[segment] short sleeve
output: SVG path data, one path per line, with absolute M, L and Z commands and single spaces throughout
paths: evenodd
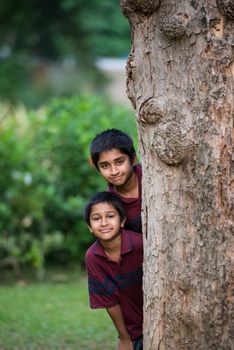
M 92 261 L 92 259 L 86 257 L 86 267 L 88 274 L 88 287 L 89 291 L 90 307 L 94 309 L 97 308 L 105 308 L 114 306 L 119 303 L 117 287 L 112 278 L 106 274 L 103 268 L 99 263 Z

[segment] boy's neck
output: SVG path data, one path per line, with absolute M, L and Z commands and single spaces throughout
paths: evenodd
M 134 171 L 132 175 L 128 181 L 124 184 L 120 186 L 113 186 L 114 191 L 118 194 L 124 197 L 129 198 L 136 198 L 139 196 L 138 189 L 138 180 L 136 172 Z
M 113 241 L 107 242 L 106 241 L 101 243 L 105 252 L 105 253 L 112 261 L 119 262 L 121 253 L 121 234 L 119 234 Z

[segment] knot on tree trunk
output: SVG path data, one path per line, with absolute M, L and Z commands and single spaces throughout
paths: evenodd
M 120 6 L 123 13 L 126 17 L 130 17 L 128 16 L 133 12 L 140 12 L 144 14 L 152 14 L 159 8 L 160 4 L 160 0 L 122 0 Z
M 223 14 L 232 19 L 234 19 L 234 1 L 232 0 L 217 0 L 217 3 L 220 10 L 222 14 Z
M 186 29 L 188 21 L 188 15 L 185 13 L 179 13 L 172 16 L 164 18 L 161 24 L 160 28 L 163 33 L 170 38 L 173 39 L 181 38 L 186 33 Z
M 140 122 L 144 123 L 153 124 L 157 123 L 159 121 L 163 118 L 164 114 L 163 109 L 159 104 L 158 100 L 156 98 L 152 97 L 151 97 L 147 99 L 141 104 L 141 106 L 139 112 L 139 118 Z
M 194 142 L 187 138 L 187 131 L 180 123 L 174 122 L 169 121 L 169 122 L 160 125 L 155 132 L 154 137 L 154 143 L 153 145 L 160 159 L 164 162 L 169 165 L 179 165 L 184 159 L 188 157 L 188 156 L 194 148 Z

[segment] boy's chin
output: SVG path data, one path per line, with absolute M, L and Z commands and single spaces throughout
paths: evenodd
M 121 186 L 125 183 L 125 179 L 121 178 L 117 180 L 112 180 L 108 182 L 115 186 Z
M 123 183 L 125 182 L 121 181 L 119 182 L 115 181 L 117 182 L 112 182 L 111 184 L 116 187 L 119 187 L 125 184 Z

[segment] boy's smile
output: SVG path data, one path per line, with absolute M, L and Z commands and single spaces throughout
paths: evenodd
M 90 214 L 90 229 L 93 234 L 101 241 L 111 241 L 115 239 L 120 233 L 120 227 L 122 227 L 125 222 L 121 222 L 120 216 L 116 209 L 115 209 L 113 205 L 105 202 L 103 202 L 93 205 Z
M 117 149 L 111 149 L 113 150 L 102 152 L 100 155 L 98 163 L 98 168 L 101 174 L 105 179 L 109 183 L 117 187 L 120 186 L 124 186 L 130 180 L 134 173 L 133 166 L 132 162 L 130 160 L 128 155 L 123 153 Z

